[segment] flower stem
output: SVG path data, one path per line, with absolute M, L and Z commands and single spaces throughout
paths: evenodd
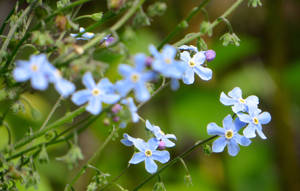
M 58 99 L 53 107 L 50 112 L 46 119 L 42 125 L 40 129 L 41 130 L 45 128 L 50 119 L 53 115 L 56 110 L 60 104 L 60 103 L 63 98 L 64 97 L 60 96 L 59 99 Z
M 155 173 L 147 177 L 146 179 L 133 189 L 133 191 L 137 191 L 138 190 L 142 187 L 149 181 L 166 169 L 182 159 L 183 158 L 185 157 L 198 147 L 216 138 L 218 136 L 212 136 L 212 137 L 205 139 L 206 140 L 196 142 L 195 144 L 181 154 L 179 155 L 175 158 L 169 162 L 161 168 Z

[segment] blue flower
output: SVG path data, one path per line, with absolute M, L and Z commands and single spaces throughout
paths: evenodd
M 174 147 L 175 145 L 175 143 L 174 143 L 168 139 L 172 139 L 176 140 L 176 136 L 173 134 L 166 134 L 161 130 L 159 126 L 156 126 L 152 125 L 147 119 L 146 124 L 147 129 L 151 131 L 159 142 L 159 149 L 164 149 L 164 147 Z
M 180 54 L 180 59 L 186 64 L 187 68 L 183 76 L 183 82 L 186 84 L 190 84 L 194 83 L 194 76 L 195 72 L 202 80 L 210 80 L 212 77 L 212 70 L 208 68 L 202 66 L 204 63 L 206 59 L 206 57 L 203 51 L 199 52 L 198 52 L 192 57 L 191 57 L 189 52 L 185 51 Z
M 76 37 L 80 35 L 79 34 L 75 34 L 71 33 L 70 36 L 74 38 L 76 38 L 76 40 L 87 40 L 91 39 L 96 35 L 93 33 L 89 32 L 85 32 L 85 30 L 82 26 L 81 28 L 80 26 L 79 33 L 83 33 L 80 37 Z
M 101 112 L 102 108 L 102 102 L 103 102 L 107 104 L 113 104 L 117 102 L 120 98 L 120 95 L 116 94 L 115 93 L 113 84 L 106 78 L 102 79 L 98 84 L 96 84 L 90 72 L 89 72 L 84 75 L 82 79 L 82 83 L 84 84 L 87 89 L 78 91 L 72 95 L 72 101 L 77 105 L 81 105 L 87 102 L 88 102 L 88 104 L 86 108 L 86 110 L 95 115 L 99 114 Z
M 243 132 L 244 136 L 248 138 L 252 138 L 256 137 L 256 133 L 254 132 L 257 132 L 259 136 L 263 139 L 265 139 L 267 138 L 264 134 L 262 130 L 262 125 L 265 124 L 269 123 L 271 121 L 271 117 L 270 113 L 266 112 L 262 112 L 262 114 L 260 109 L 258 109 L 256 104 L 252 104 L 248 105 L 248 113 L 250 114 L 241 113 L 237 113 L 237 114 L 239 118 L 242 122 L 248 123 L 247 127 L 243 130 Z
M 124 145 L 129 147 L 135 145 L 133 144 L 134 142 L 143 141 L 143 140 L 138 138 L 134 138 L 130 136 L 126 133 L 124 134 L 123 135 L 123 140 L 122 138 L 121 143 L 125 144 Z
M 157 170 L 157 164 L 153 161 L 158 161 L 161 163 L 165 163 L 169 161 L 170 157 L 170 155 L 168 151 L 158 151 L 157 149 L 159 144 L 157 140 L 155 138 L 151 138 L 147 143 L 143 141 L 134 141 L 133 143 L 135 147 L 139 150 L 139 152 L 135 153 L 129 162 L 131 164 L 137 164 L 144 161 L 145 163 L 145 167 L 147 171 L 148 172 L 152 174 L 156 172 Z
M 19 61 L 17 62 L 17 66 L 14 70 L 13 73 L 14 79 L 18 82 L 24 82 L 30 79 L 31 83 L 31 84 L 34 89 L 43 90 L 47 89 L 49 82 L 49 76 L 51 73 L 50 64 L 45 54 L 41 54 L 39 55 L 33 55 L 31 56 L 29 61 Z
M 127 105 L 130 112 L 131 113 L 132 121 L 133 122 L 135 123 L 139 121 L 139 115 L 137 114 L 137 110 L 138 110 L 134 102 L 133 98 L 129 97 L 130 98 L 123 99 L 121 102 L 122 104 Z
M 146 84 L 149 81 L 153 80 L 155 76 L 154 72 L 150 72 L 144 71 L 146 67 L 146 61 L 147 57 L 143 54 L 137 54 L 135 57 L 135 66 L 134 68 L 128 65 L 123 64 L 119 65 L 119 72 L 125 79 L 121 80 L 116 83 L 116 88 L 119 93 L 124 97 L 128 94 L 129 91 L 133 89 L 134 90 L 137 101 L 142 102 L 146 101 L 150 98 L 150 94 L 147 89 Z
M 247 138 L 237 133 L 245 124 L 243 123 L 237 118 L 233 121 L 232 117 L 229 115 L 224 118 L 223 123 L 223 128 L 219 127 L 216 123 L 212 123 L 208 124 L 207 129 L 208 134 L 211 135 L 216 135 L 221 136 L 213 142 L 212 150 L 217 153 L 222 152 L 227 145 L 229 155 L 233 156 L 237 155 L 240 149 L 238 144 L 243 145 L 241 146 L 246 146 L 250 145 L 251 141 Z
M 227 106 L 233 105 L 232 106 L 232 108 L 233 112 L 237 113 L 242 111 L 243 112 L 247 112 L 248 110 L 248 105 L 251 104 L 258 105 L 259 101 L 259 100 L 257 96 L 250 96 L 245 99 L 242 98 L 242 92 L 240 88 L 239 87 L 235 87 L 233 90 L 228 93 L 228 97 L 223 91 L 221 94 L 220 99 L 221 103 Z
M 180 61 L 175 60 L 176 53 L 176 49 L 172 46 L 168 45 L 165 45 L 161 54 L 153 45 L 149 45 L 149 49 L 151 53 L 154 57 L 154 60 L 152 64 L 153 69 L 158 72 L 162 74 L 163 76 L 176 79 L 180 79 L 186 69 L 186 68 L 185 64 Z
M 179 50 L 188 51 L 192 51 L 196 53 L 198 52 L 198 51 L 197 47 L 196 47 L 192 45 L 188 46 L 189 45 L 183 45 L 178 48 Z

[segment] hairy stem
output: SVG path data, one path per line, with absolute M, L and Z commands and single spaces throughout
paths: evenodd
M 46 119 L 42 125 L 40 129 L 41 130 L 45 128 L 50 119 L 53 115 L 56 110 L 60 104 L 60 103 L 63 98 L 64 97 L 60 96 L 51 110 L 49 114 Z

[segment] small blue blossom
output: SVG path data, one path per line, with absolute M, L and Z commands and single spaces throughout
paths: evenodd
M 172 139 L 176 140 L 176 136 L 173 134 L 166 134 L 161 130 L 159 126 L 156 126 L 152 125 L 147 119 L 146 124 L 147 129 L 151 131 L 159 142 L 160 142 L 159 149 L 164 149 L 164 147 L 174 147 L 175 145 L 175 143 L 174 143 L 168 139 Z
M 175 79 L 180 79 L 186 69 L 186 68 L 185 64 L 180 61 L 175 60 L 176 53 L 176 49 L 173 46 L 169 45 L 165 45 L 161 53 L 152 45 L 150 45 L 149 49 L 151 54 L 155 57 L 154 58 L 152 65 L 153 69 L 158 72 L 162 74 L 163 76 Z
M 195 72 L 202 80 L 210 80 L 212 77 L 212 70 L 208 68 L 202 66 L 204 63 L 206 59 L 206 57 L 204 53 L 204 51 L 197 52 L 192 58 L 190 54 L 190 53 L 186 51 L 185 51 L 180 54 L 180 59 L 186 64 L 187 68 L 183 76 L 183 82 L 186 84 L 190 84 L 194 83 L 194 76 Z
M 134 138 L 130 136 L 126 133 L 124 134 L 123 135 L 123 140 L 122 138 L 121 143 L 125 144 L 124 145 L 129 147 L 134 145 L 133 142 L 138 141 L 143 141 L 143 140 L 138 138 Z
M 239 118 L 242 122 L 248 123 L 247 127 L 243 130 L 243 132 L 244 136 L 248 138 L 252 138 L 256 137 L 256 131 L 262 139 L 266 139 L 267 138 L 264 134 L 262 130 L 262 125 L 267 124 L 271 121 L 271 117 L 270 113 L 266 112 L 262 112 L 262 114 L 260 109 L 258 109 L 256 104 L 252 104 L 248 105 L 248 113 L 250 114 L 241 113 L 237 113 L 237 114 Z
M 196 53 L 198 52 L 198 51 L 197 47 L 196 47 L 192 45 L 188 46 L 189 45 L 183 45 L 179 47 L 179 50 L 184 51 L 192 51 Z
M 121 102 L 122 104 L 127 105 L 129 110 L 131 114 L 132 122 L 137 123 L 139 120 L 139 115 L 137 114 L 137 110 L 138 110 L 134 102 L 133 98 L 129 97 L 130 98 L 123 99 Z
M 240 149 L 238 144 L 243 145 L 241 146 L 246 146 L 250 145 L 251 141 L 247 138 L 237 133 L 244 125 L 245 127 L 245 123 L 243 123 L 237 118 L 233 121 L 232 116 L 228 115 L 224 118 L 223 123 L 223 128 L 219 127 L 216 123 L 209 123 L 207 127 L 207 131 L 209 135 L 216 135 L 221 136 L 213 142 L 212 150 L 217 153 L 222 152 L 227 145 L 229 155 L 233 156 L 237 155 Z
M 146 101 L 150 98 L 150 94 L 148 90 L 147 89 L 146 83 L 152 80 L 156 77 L 154 72 L 145 71 L 146 65 L 146 59 L 147 59 L 146 55 L 142 54 L 137 54 L 135 57 L 135 66 L 134 68 L 128 65 L 123 64 L 119 65 L 119 72 L 125 79 L 121 80 L 116 83 L 116 89 L 124 98 L 128 93 L 129 91 L 134 90 L 137 101 L 142 102 Z
M 237 113 L 242 111 L 243 112 L 247 112 L 248 110 L 248 105 L 251 104 L 258 105 L 259 101 L 258 97 L 256 96 L 250 96 L 245 99 L 242 98 L 242 90 L 238 87 L 236 87 L 228 93 L 228 97 L 223 91 L 221 94 L 220 99 L 221 103 L 227 106 L 233 105 L 232 106 L 232 108 L 233 112 Z
M 82 26 L 81 28 L 80 26 L 79 33 L 83 33 L 80 37 L 76 37 L 80 35 L 79 34 L 75 34 L 71 33 L 70 36 L 74 38 L 76 38 L 76 40 L 87 40 L 91 39 L 96 35 L 93 33 L 89 32 L 85 32 L 85 30 Z
M 107 104 L 113 104 L 117 102 L 120 98 L 120 95 L 116 94 L 114 91 L 114 86 L 107 78 L 103 78 L 100 82 L 96 84 L 90 72 L 89 72 L 84 75 L 82 79 L 82 83 L 84 84 L 87 89 L 78 91 L 72 95 L 72 101 L 77 105 L 81 105 L 87 102 L 88 102 L 88 104 L 86 108 L 86 110 L 95 115 L 96 115 L 100 113 L 102 109 L 102 102 L 106 103 Z
M 49 82 L 49 76 L 51 73 L 50 64 L 45 54 L 42 54 L 38 55 L 33 55 L 31 56 L 29 61 L 17 61 L 17 67 L 14 69 L 13 73 L 14 79 L 18 82 L 24 82 L 30 79 L 32 87 L 35 89 L 39 90 L 43 90 L 47 89 Z
M 134 141 L 133 144 L 139 151 L 140 152 L 135 153 L 129 162 L 131 164 L 137 164 L 144 161 L 145 165 L 146 171 L 152 174 L 156 172 L 157 170 L 157 164 L 153 161 L 158 161 L 161 163 L 165 163 L 169 161 L 170 157 L 170 155 L 168 151 L 158 151 L 157 149 L 159 145 L 159 144 L 156 138 L 151 138 L 148 142 L 140 141 Z

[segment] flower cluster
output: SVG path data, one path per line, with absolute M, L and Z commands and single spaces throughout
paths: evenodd
M 263 139 L 267 139 L 262 130 L 262 125 L 269 123 L 271 120 L 271 115 L 267 112 L 263 112 L 258 108 L 259 100 L 257 96 L 250 96 L 243 100 L 241 88 L 236 87 L 226 95 L 226 94 L 222 92 L 220 98 L 221 103 L 227 106 L 232 106 L 232 110 L 237 117 L 234 121 L 230 115 L 226 116 L 223 121 L 223 129 L 214 123 L 210 123 L 207 127 L 207 131 L 209 135 L 217 135 L 221 137 L 214 141 L 212 148 L 213 152 L 222 152 L 227 145 L 228 149 L 228 153 L 232 156 L 236 156 L 239 152 L 239 148 L 238 144 L 243 146 L 247 146 L 251 143 L 250 139 L 256 137 L 256 133 Z M 238 133 L 243 127 L 243 136 Z
M 133 154 L 133 156 L 129 162 L 131 164 L 137 164 L 144 161 L 147 172 L 151 173 L 155 173 L 157 170 L 157 166 L 155 162 L 153 161 L 158 161 L 161 163 L 165 163 L 169 161 L 170 157 L 170 155 L 168 151 L 164 150 L 166 148 L 174 147 L 175 145 L 176 144 L 169 140 L 170 139 L 176 140 L 176 136 L 172 134 L 166 134 L 161 130 L 159 126 L 152 125 L 147 119 L 146 124 L 146 129 L 147 129 L 152 133 L 154 137 L 150 138 L 146 143 L 143 139 L 138 138 L 134 138 L 125 133 L 123 136 L 124 137 L 121 141 L 124 145 L 129 146 L 133 146 L 139 151 Z

